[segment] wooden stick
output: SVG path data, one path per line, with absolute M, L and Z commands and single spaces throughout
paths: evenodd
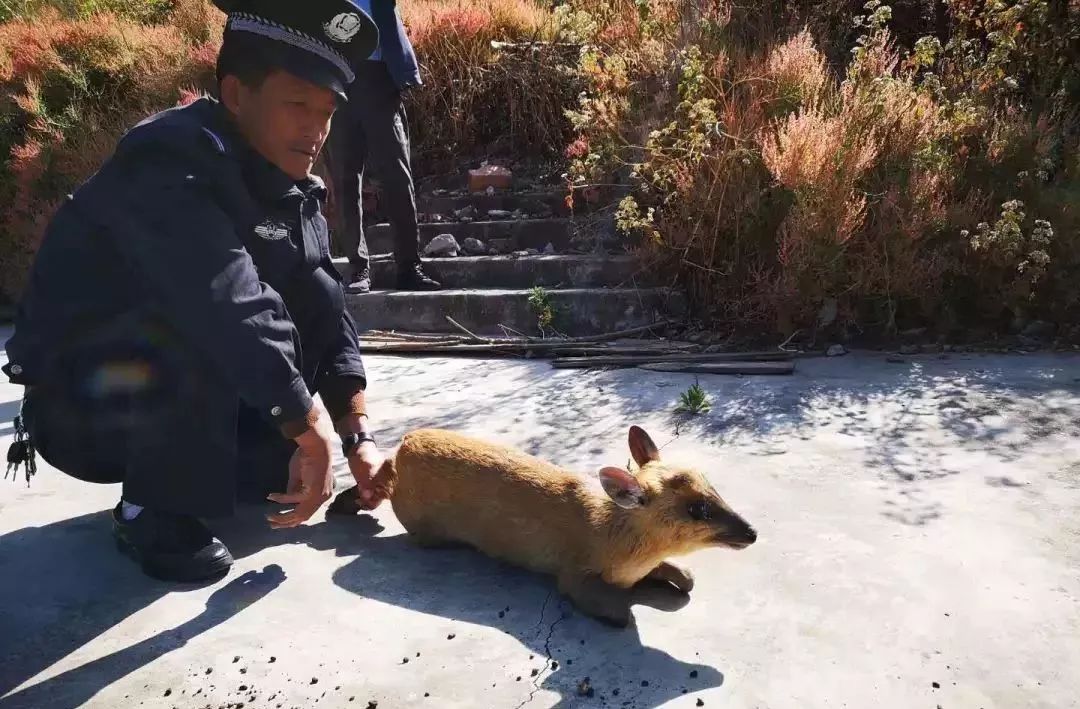
M 448 322 L 478 342 L 491 341 L 483 339 L 473 333 L 449 316 L 448 315 L 444 317 Z
M 577 357 L 593 359 L 597 356 L 634 355 L 652 357 L 662 356 L 670 353 L 658 352 L 655 347 L 630 345 L 612 346 L 567 345 L 557 341 L 530 343 L 501 342 L 479 343 L 397 342 L 361 341 L 359 346 L 360 352 L 375 353 L 483 354 L 495 354 L 544 353 L 550 356 Z
M 795 368 L 795 363 L 788 361 L 777 361 L 773 362 L 758 361 L 752 362 L 683 363 L 673 362 L 663 362 L 640 364 L 636 368 L 653 371 L 705 374 L 749 375 L 789 375 L 793 373 Z

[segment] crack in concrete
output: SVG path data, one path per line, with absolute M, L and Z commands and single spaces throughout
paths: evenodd
M 566 618 L 566 614 L 562 610 L 562 598 L 559 602 L 560 613 L 558 618 L 554 620 L 548 628 L 547 636 L 544 643 L 545 661 L 545 670 L 551 666 L 552 660 L 550 645 L 556 626 Z M 514 709 L 521 709 L 531 703 L 540 689 L 540 682 L 547 676 L 540 672 L 532 680 L 533 687 L 526 699 Z M 533 641 L 539 639 L 541 633 L 548 604 L 556 591 L 552 590 L 547 595 L 542 606 Z

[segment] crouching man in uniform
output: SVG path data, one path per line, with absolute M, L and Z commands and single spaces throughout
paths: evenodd
M 47 230 L 19 308 L 4 371 L 14 383 L 24 385 L 23 420 L 36 450 L 54 467 L 80 480 L 124 485 L 113 516 L 118 545 L 158 579 L 193 581 L 221 576 L 233 562 L 230 553 L 201 520 L 231 514 L 237 499 L 266 498 L 294 507 L 269 517 L 273 527 L 292 527 L 309 519 L 333 493 L 332 452 L 341 445 L 360 489 L 374 507 L 369 480 L 383 459 L 369 430 L 364 399 L 366 380 L 354 322 L 345 308 L 342 284 L 330 259 L 326 221 L 321 212 L 326 187 L 310 173 L 352 75 L 350 63 L 366 58 L 377 44 L 377 31 L 369 16 L 350 0 L 217 0 L 229 15 L 218 63 L 219 96 L 155 115 L 128 131 L 107 163 L 60 207 Z

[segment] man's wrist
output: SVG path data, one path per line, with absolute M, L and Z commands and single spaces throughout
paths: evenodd
M 351 413 L 343 416 L 336 421 L 335 427 L 340 436 L 349 433 L 363 434 L 370 430 L 370 423 L 367 414 L 355 414 Z

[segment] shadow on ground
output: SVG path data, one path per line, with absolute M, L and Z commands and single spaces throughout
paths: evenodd
M 721 686 L 724 674 L 711 666 L 680 661 L 662 650 L 643 645 L 634 624 L 625 629 L 613 629 L 583 615 L 557 592 L 554 579 L 517 569 L 469 549 L 433 550 L 416 548 L 405 535 L 375 536 L 384 529 L 374 517 L 329 515 L 323 523 L 286 531 L 285 543 L 306 544 L 321 550 L 334 550 L 339 557 L 356 557 L 333 573 L 333 583 L 366 599 L 464 623 L 489 627 L 515 638 L 523 647 L 519 673 L 523 685 L 556 692 L 563 698 L 556 706 L 569 706 L 578 700 L 578 684 L 587 676 L 597 696 L 642 709 L 659 706 L 681 694 Z M 647 606 L 663 611 L 676 611 L 688 601 L 685 595 L 656 584 L 638 590 L 636 608 Z M 249 554 L 263 536 L 255 525 L 238 525 L 235 530 L 223 529 L 222 534 L 239 554 Z M 541 670 L 534 678 L 531 673 L 533 668 Z M 492 677 L 501 677 L 501 673 L 493 670 Z
M 165 629 L 151 637 L 11 694 L 11 691 L 167 594 L 188 591 L 200 586 L 166 584 L 145 577 L 134 564 L 119 554 L 101 554 L 101 546 L 109 543 L 110 511 L 103 511 L 40 527 L 25 528 L 0 537 L 0 576 L 11 586 L 0 615 L 4 646 L 0 661 L 0 704 L 3 709 L 80 706 L 104 688 L 238 614 L 278 587 L 285 578 L 284 570 L 275 565 L 234 578 L 210 595 L 203 613 L 176 627 Z

